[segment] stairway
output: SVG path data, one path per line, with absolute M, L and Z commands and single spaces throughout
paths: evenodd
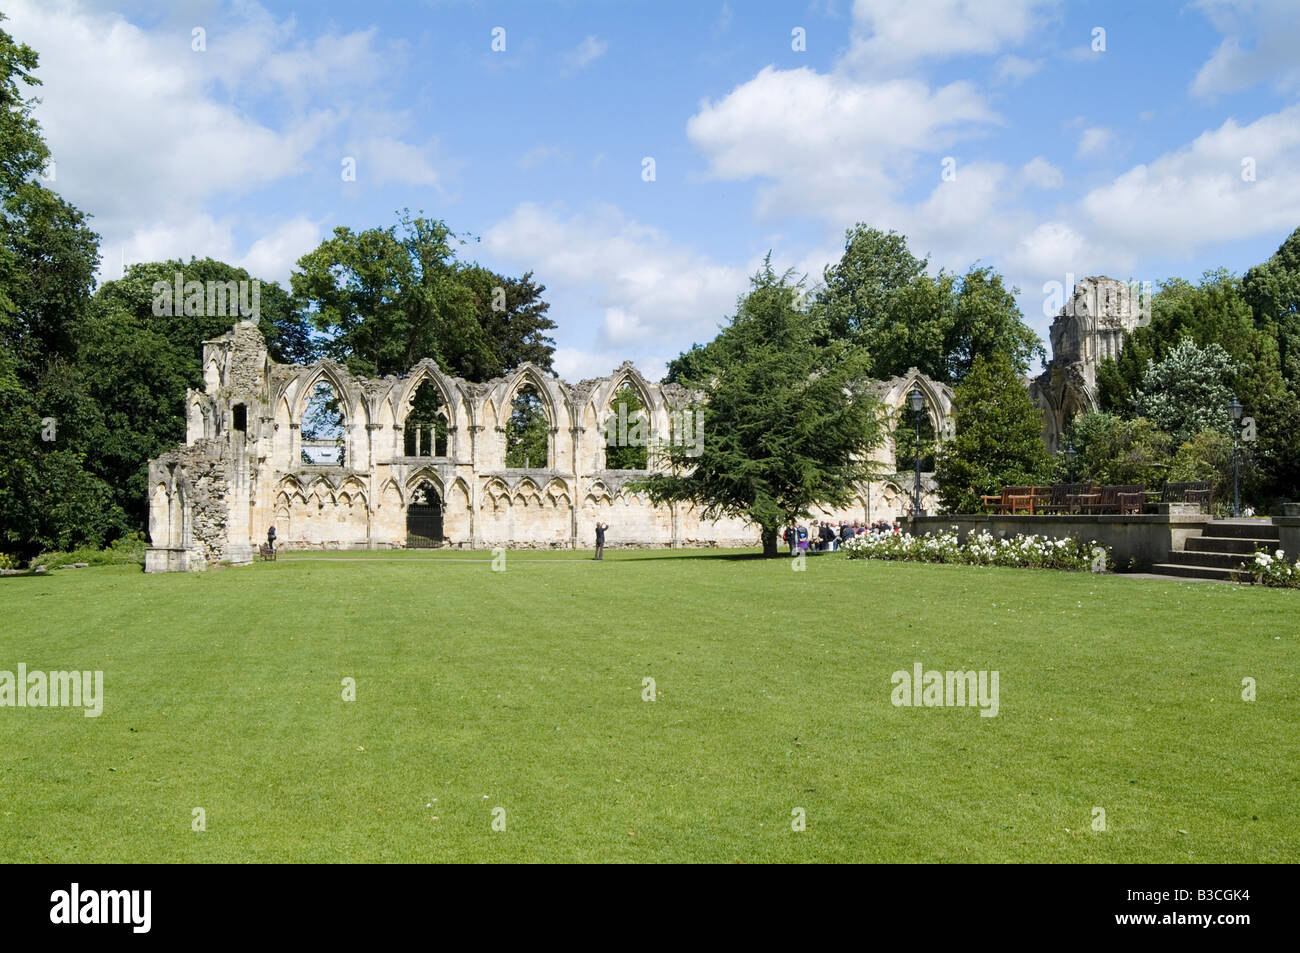
M 1155 574 L 1224 581 L 1232 581 L 1234 572 L 1244 563 L 1251 563 L 1255 552 L 1262 548 L 1271 552 L 1278 548 L 1279 529 L 1269 521 L 1253 520 L 1215 520 L 1205 524 L 1200 537 L 1186 538 L 1184 551 L 1170 551 L 1168 563 L 1153 565 L 1150 571 Z

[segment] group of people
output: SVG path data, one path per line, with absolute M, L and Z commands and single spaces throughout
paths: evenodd
M 899 521 L 878 520 L 871 523 L 841 521 L 837 523 L 813 520 L 809 526 L 805 526 L 792 519 L 782 533 L 782 538 L 790 550 L 791 556 L 801 551 L 834 551 L 842 544 L 861 535 L 869 535 L 874 538 L 901 532 Z

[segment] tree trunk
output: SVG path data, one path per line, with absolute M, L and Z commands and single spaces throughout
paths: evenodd
M 778 556 L 778 531 L 776 527 L 771 527 L 763 526 L 761 529 L 761 537 L 763 549 L 763 555 L 766 557 L 774 557 Z

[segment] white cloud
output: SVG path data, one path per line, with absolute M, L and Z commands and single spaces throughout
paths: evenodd
M 323 109 L 289 121 L 276 130 L 205 94 L 203 72 L 189 68 L 191 53 L 187 43 L 177 55 L 175 37 L 166 39 L 144 32 L 115 15 L 86 13 L 71 4 L 34 4 L 19 0 L 6 5 L 11 21 L 6 27 L 40 52 L 41 104 L 36 111 L 58 167 L 58 190 L 73 203 L 94 214 L 97 229 L 119 234 L 144 220 L 168 221 L 197 212 L 196 205 L 209 196 L 250 191 L 303 170 L 306 153 L 319 142 L 335 117 Z
M 322 237 L 322 224 L 300 216 L 269 227 L 242 252 L 235 237 L 235 222 L 230 218 L 218 219 L 204 213 L 172 221 L 157 222 L 135 229 L 124 237 L 102 245 L 101 279 L 110 280 L 119 277 L 123 266 L 139 262 L 210 257 L 247 269 L 252 276 L 267 281 L 277 281 L 287 289 L 290 274 L 298 259 L 318 245 Z
M 917 61 L 963 55 L 993 55 L 1003 49 L 1024 43 L 1058 7 L 1057 0 L 1001 0 L 996 4 L 984 0 L 854 0 L 852 42 L 845 63 L 858 70 L 887 74 Z
M 564 58 L 564 73 L 571 74 L 580 71 L 605 54 L 608 49 L 608 42 L 600 39 L 593 35 L 588 35 L 575 49 L 566 54 Z
M 625 352 L 587 350 L 575 348 L 557 346 L 553 355 L 553 366 L 556 376 L 571 383 L 608 375 L 629 358 Z M 654 381 L 660 380 L 667 374 L 667 360 L 661 356 L 638 357 L 633 363 L 646 379 Z
M 349 141 L 345 146 L 348 155 L 356 158 L 356 181 L 361 184 L 379 186 L 392 183 L 441 187 L 442 177 L 436 165 L 438 145 L 436 139 L 420 147 L 391 136 L 375 136 L 356 141 Z
M 717 21 L 717 30 L 720 32 L 726 32 L 731 26 L 733 19 L 733 12 L 728 2 L 724 2 L 719 13 Z
M 656 330 L 638 315 L 629 313 L 621 307 L 611 307 L 605 309 L 604 317 L 598 334 L 599 343 L 610 348 L 623 347 L 655 337 Z
M 1191 84 L 1191 94 L 1204 99 L 1212 99 L 1220 95 L 1239 91 L 1262 83 L 1271 85 L 1275 92 L 1288 95 L 1300 90 L 1300 60 L 1295 52 L 1300 48 L 1300 18 L 1294 0 L 1198 0 L 1194 5 L 1204 12 L 1224 38 L 1209 59 L 1200 68 Z
M 1077 153 L 1080 157 L 1091 157 L 1103 155 L 1110 150 L 1113 139 L 1113 134 L 1110 130 L 1103 127 L 1091 127 L 1084 130 L 1080 137 Z
M 993 122 L 996 118 L 970 83 L 957 82 L 935 90 L 916 80 L 894 80 L 878 83 L 862 83 L 839 73 L 822 74 L 808 68 L 781 70 L 768 66 L 717 102 L 705 102 L 687 124 L 687 136 L 709 159 L 711 176 L 735 181 L 756 177 L 772 182 L 759 192 L 759 213 L 823 214 L 839 218 L 851 215 L 863 218 L 879 216 L 913 172 L 915 153 L 939 151 L 970 132 L 973 124 Z M 934 159 L 933 174 L 938 177 L 938 158 Z
M 210 255 L 234 262 L 240 258 L 234 230 L 251 225 L 229 210 L 231 200 L 275 186 L 326 165 L 335 176 L 345 151 L 338 141 L 354 115 L 372 130 L 353 144 L 376 179 L 436 185 L 440 178 L 426 147 L 409 146 L 396 135 L 403 120 L 364 101 L 365 90 L 391 70 L 395 50 L 379 50 L 375 29 L 302 38 L 293 19 L 278 22 L 256 3 L 238 3 L 231 13 L 194 20 L 206 25 L 206 52 L 192 51 L 189 27 L 140 28 L 117 13 L 67 0 L 10 0 L 5 28 L 38 51 L 41 101 L 36 110 L 57 166 L 57 190 L 90 215 L 104 245 L 103 277 L 115 277 L 125 250 L 126 261 Z M 276 267 L 275 242 L 301 231 L 301 221 L 254 223 L 270 231 L 245 252 L 261 265 Z M 272 106 L 255 114 L 249 104 L 265 100 Z
M 288 290 L 289 276 L 299 258 L 316 248 L 322 239 L 322 224 L 299 216 L 276 226 L 257 239 L 237 261 L 238 265 L 248 270 L 251 275 L 267 281 L 277 281 Z
M 192 257 L 209 257 L 228 261 L 235 256 L 232 223 L 228 220 L 220 221 L 205 213 L 186 217 L 171 221 L 161 221 L 133 230 L 125 239 L 111 244 L 106 242 L 103 247 L 103 272 L 105 278 L 116 278 L 123 258 L 127 264 L 176 258 L 187 260 Z
M 997 82 L 1009 84 L 1017 84 L 1034 75 L 1043 67 L 1043 60 L 1028 60 L 1012 54 L 1008 54 L 999 58 L 994 65 L 994 78 Z
M 1053 189 L 1061 187 L 1064 181 L 1063 175 L 1060 169 L 1041 156 L 1031 160 L 1022 167 L 1021 175 L 1025 182 L 1036 188 L 1043 189 Z
M 1080 202 L 1097 235 L 1131 249 L 1147 250 L 1153 253 L 1189 252 L 1200 246 L 1293 229 L 1300 214 L 1300 105 L 1294 105 L 1243 126 L 1231 118 L 1216 130 L 1206 131 L 1189 145 L 1126 171 L 1111 184 L 1092 191 Z M 1243 181 L 1243 161 L 1248 158 L 1254 161 L 1256 181 Z
M 646 345 L 653 344 L 653 354 L 676 353 L 694 341 L 712 338 L 720 321 L 733 310 L 736 299 L 746 286 L 748 270 L 714 262 L 694 249 L 674 242 L 658 229 L 629 220 L 613 206 L 598 206 L 586 212 L 567 214 L 559 208 L 523 203 L 483 235 L 483 248 L 494 259 L 532 269 L 545 283 L 555 312 L 570 315 L 564 326 L 576 328 L 583 313 L 593 317 L 594 339 L 577 348 L 565 341 L 569 374 L 602 375 L 625 358 L 647 356 Z M 593 355 L 620 356 L 612 364 L 597 366 Z
M 542 164 L 550 159 L 561 159 L 565 157 L 565 152 L 557 146 L 549 143 L 540 143 L 516 159 L 516 165 L 521 168 L 530 169 Z
M 998 163 L 973 162 L 957 165 L 955 180 L 940 183 L 916 210 L 913 219 L 917 233 L 962 234 L 975 230 L 987 235 L 987 231 L 1001 211 L 999 206 L 1004 195 L 1008 176 L 1006 167 Z
M 1051 276 L 1062 282 L 1067 274 L 1084 275 L 1098 273 L 1109 268 L 1124 271 L 1132 262 L 1121 258 L 1108 258 L 1106 252 L 1091 242 L 1070 223 L 1061 221 L 1050 221 L 1041 224 L 1025 235 L 1005 256 L 1005 266 L 1013 273 L 1030 275 L 1040 279 Z M 1032 285 L 1025 290 L 1033 291 Z

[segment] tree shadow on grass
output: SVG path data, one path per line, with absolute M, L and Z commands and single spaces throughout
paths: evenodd
M 692 552 L 669 555 L 618 555 L 614 561 L 624 562 L 637 561 L 690 560 L 738 561 L 757 561 L 776 562 L 792 559 L 787 552 L 780 552 L 776 557 L 768 557 L 760 552 L 740 552 L 696 550 Z M 832 555 L 831 553 L 806 553 L 809 557 Z M 614 555 L 613 551 L 607 551 L 607 555 Z

